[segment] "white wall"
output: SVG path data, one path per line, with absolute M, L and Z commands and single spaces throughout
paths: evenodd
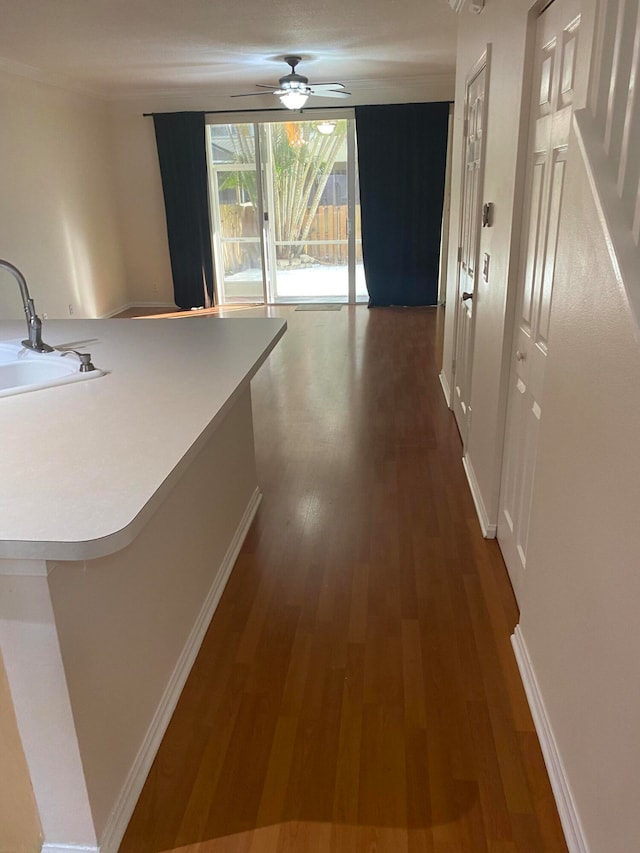
M 637 520 L 640 503 L 640 458 L 635 450 L 640 420 L 640 353 L 629 308 L 613 268 L 578 144 L 571 134 L 551 319 L 550 342 L 545 379 L 545 404 L 538 451 L 527 567 L 521 598 L 520 631 L 533 668 L 590 853 L 627 853 L 638 848 L 640 813 L 637 808 L 640 753 L 636 727 L 640 716 L 640 634 L 636 627 L 640 582 L 640 531 Z M 497 512 L 504 401 L 502 397 L 510 344 L 510 312 L 518 238 L 518 185 L 515 177 L 522 85 L 527 92 L 525 45 L 529 0 L 489 0 L 485 11 L 475 20 L 460 18 L 454 188 L 459 198 L 462 102 L 465 76 L 490 41 L 492 45 L 486 173 L 484 199 L 496 204 L 495 227 L 482 230 L 480 252 L 490 251 L 492 268 L 490 282 L 479 287 L 473 376 L 471 433 L 467 448 L 487 507 Z M 449 279 L 444 371 L 451 384 L 455 283 L 453 274 Z M 588 58 L 594 3 L 584 0 L 581 62 Z M 584 103 L 584 64 L 577 104 Z M 455 253 L 457 231 L 452 231 L 452 258 Z
M 111 125 L 113 136 L 122 245 L 127 273 L 129 301 L 133 304 L 155 303 L 173 305 L 174 301 L 163 194 L 152 118 L 143 116 L 144 108 L 125 104 L 111 106 Z
M 16 265 L 25 275 L 38 312 L 61 318 L 69 316 L 69 303 L 75 316 L 96 317 L 117 309 L 128 301 L 119 226 L 117 216 L 110 123 L 106 105 L 99 100 L 0 71 L 0 111 L 2 127 L 0 140 L 0 256 Z M 17 287 L 7 272 L 0 274 L 0 316 L 6 319 L 19 319 L 23 314 Z
M 638 848 L 640 836 L 639 786 L 640 748 L 637 725 L 640 718 L 640 634 L 637 623 L 640 594 L 640 457 L 637 446 L 640 417 L 640 351 L 628 302 L 616 279 L 576 141 L 572 137 L 552 309 L 549 358 L 545 375 L 545 403 L 537 463 L 530 539 L 520 622 L 592 853 L 627 853 Z

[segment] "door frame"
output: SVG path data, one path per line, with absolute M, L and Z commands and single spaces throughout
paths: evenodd
M 357 161 L 356 130 L 355 113 L 353 119 L 347 124 L 347 209 L 348 271 L 348 304 L 356 305 L 356 223 L 355 219 L 356 213 L 356 173 L 358 166 Z
M 462 137 L 462 148 L 459 154 L 463 179 L 459 187 L 457 248 L 456 253 L 456 275 L 452 365 L 451 376 L 451 404 L 453 408 L 453 396 L 455 392 L 457 364 L 457 345 L 460 320 L 461 301 L 459 296 L 461 275 L 460 274 L 463 233 L 465 225 L 464 216 L 464 204 L 466 161 L 466 123 L 468 119 L 469 89 L 473 81 L 485 69 L 485 92 L 482 115 L 482 125 L 483 129 L 478 180 L 478 192 L 476 214 L 477 239 L 474 260 L 476 272 L 479 267 L 482 222 L 481 217 L 486 157 L 491 61 L 491 44 L 487 44 L 485 49 L 465 78 L 464 127 Z M 472 384 L 472 372 L 477 308 L 475 304 L 471 320 L 469 350 L 471 357 L 471 364 L 469 372 L 469 392 Z M 470 418 L 469 416 L 464 436 L 461 432 L 464 457 L 470 428 Z

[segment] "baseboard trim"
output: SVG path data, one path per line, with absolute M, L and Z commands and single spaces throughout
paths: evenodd
M 495 538 L 497 533 L 497 523 L 491 523 L 489 519 L 473 468 L 468 456 L 465 454 L 462 459 L 463 466 L 466 474 L 469 486 L 482 532 L 484 538 L 491 539 Z
M 52 844 L 44 843 L 41 849 L 41 853 L 100 853 L 100 848 L 96 846 L 77 845 L 69 844 Z
M 175 305 L 172 303 L 168 303 L 165 301 L 152 301 L 144 302 L 136 301 L 127 303 L 107 313 L 100 315 L 99 319 L 109 319 L 131 308 L 167 308 L 173 311 L 177 310 Z
M 439 372 L 439 378 L 444 394 L 447 405 L 450 410 L 452 408 L 451 397 L 451 393 L 449 385 L 444 371 Z
M 589 849 L 579 817 L 569 782 L 555 738 L 524 638 L 519 625 L 517 625 L 511 638 L 513 648 L 538 737 L 568 848 L 571 853 L 589 853 Z
M 116 853 L 119 847 L 153 762 L 212 618 L 262 498 L 260 490 L 256 488 L 249 502 L 214 580 L 201 610 L 176 665 L 142 744 L 134 761 L 116 804 L 103 833 L 99 848 L 43 847 L 45 853 L 62 853 L 67 850 L 87 851 L 99 853 Z

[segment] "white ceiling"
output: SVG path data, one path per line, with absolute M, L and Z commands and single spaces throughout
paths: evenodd
M 230 101 L 229 94 L 254 91 L 254 83 L 274 84 L 288 69 L 281 59 L 287 53 L 304 57 L 298 70 L 313 82 L 342 81 L 354 95 L 353 103 L 412 100 L 421 86 L 430 100 L 429 81 L 436 81 L 435 90 L 450 89 L 454 76 L 456 16 L 444 0 L 308 0 L 308 6 L 301 0 L 75 0 L 0 0 L 0 68 L 116 100 L 215 96 L 216 104 L 227 103 L 229 109 L 270 106 L 270 96 Z M 326 105 L 349 105 L 350 101 L 317 101 Z

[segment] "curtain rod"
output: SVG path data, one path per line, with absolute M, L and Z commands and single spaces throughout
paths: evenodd
M 357 105 L 329 106 L 308 107 L 298 110 L 290 110 L 286 108 L 258 108 L 231 110 L 206 110 L 202 111 L 198 110 L 176 110 L 171 112 L 202 112 L 206 115 L 226 114 L 230 115 L 235 114 L 244 114 L 253 112 L 266 113 L 264 112 L 296 113 L 301 114 L 305 112 L 318 110 L 323 111 L 353 110 Z M 143 117 L 152 117 L 156 115 L 161 115 L 166 113 L 148 112 L 150 113 L 142 113 Z M 446 99 L 436 102 L 423 102 L 426 103 L 455 103 L 451 100 Z M 399 104 L 388 104 L 388 106 L 393 106 Z
M 264 113 L 264 112 L 299 113 L 316 110 L 330 111 L 339 110 L 353 109 L 353 106 L 324 106 L 322 107 L 309 107 L 299 110 L 291 110 L 284 108 L 258 108 L 231 110 L 209 110 L 201 111 L 197 110 L 173 111 L 176 112 L 202 112 L 206 115 L 217 114 L 232 114 L 257 112 Z M 164 114 L 162 113 L 150 112 L 152 113 L 143 113 L 143 117 L 151 117 Z

